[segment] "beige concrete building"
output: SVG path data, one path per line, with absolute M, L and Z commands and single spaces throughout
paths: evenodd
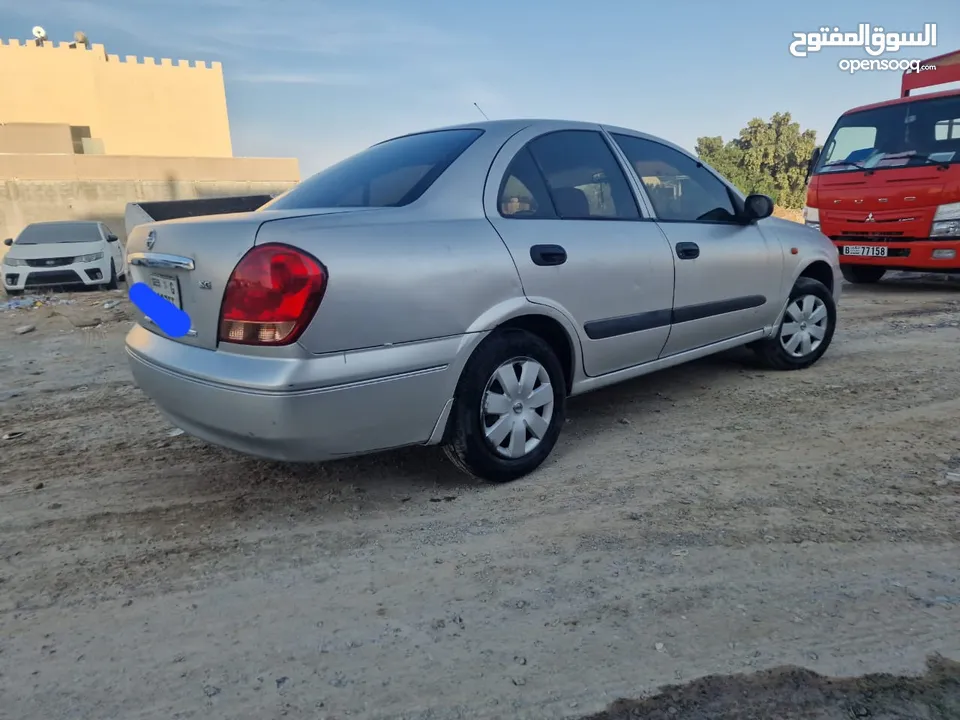
M 0 40 L 0 238 L 12 236 L 30 222 L 58 219 L 99 219 L 109 222 L 122 216 L 127 202 L 280 192 L 299 180 L 298 161 L 292 158 L 234 158 L 221 63 L 108 55 L 103 45 L 44 41 Z M 122 221 L 113 230 L 123 236 Z

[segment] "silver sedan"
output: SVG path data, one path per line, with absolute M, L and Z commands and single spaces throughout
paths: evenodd
M 562 431 L 567 398 L 734 347 L 751 346 L 764 364 L 778 371 L 809 368 L 826 352 L 834 333 L 841 284 L 837 250 L 819 231 L 772 217 L 773 203 L 766 195 L 744 196 L 712 169 L 670 142 L 625 128 L 566 121 L 502 120 L 422 132 L 384 141 L 298 184 L 256 212 L 167 221 L 140 226 L 130 234 L 127 249 L 133 282 L 143 282 L 190 316 L 187 334 L 173 338 L 142 314 L 125 341 L 135 381 L 173 423 L 195 437 L 252 455 L 286 461 L 320 461 L 411 445 L 443 445 L 456 465 L 482 479 L 507 482 L 531 472 L 547 458 Z

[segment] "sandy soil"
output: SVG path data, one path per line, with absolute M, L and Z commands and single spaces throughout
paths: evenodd
M 921 680 L 896 679 L 893 696 L 882 677 L 833 685 L 819 676 L 922 673 L 932 653 L 960 660 L 960 475 L 960 374 L 960 283 L 936 279 L 897 279 L 872 289 L 848 288 L 834 345 L 816 368 L 798 373 L 761 372 L 739 351 L 573 400 L 568 424 L 552 459 L 535 475 L 507 486 L 479 486 L 458 475 L 437 450 L 421 448 L 323 466 L 287 466 L 257 461 L 168 434 L 171 429 L 132 384 L 122 349 L 128 309 L 122 293 L 71 293 L 74 304 L 0 312 L 0 433 L 24 433 L 0 443 L 0 718 L 449 718 L 804 717 L 956 717 L 958 682 L 955 670 Z M 640 702 L 612 705 L 618 698 L 645 698 L 663 685 L 681 686 Z M 880 701 L 889 696 L 913 702 L 901 713 Z M 782 707 L 786 682 L 796 715 Z

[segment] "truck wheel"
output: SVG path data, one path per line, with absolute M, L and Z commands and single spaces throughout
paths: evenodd
M 477 478 L 497 483 L 515 480 L 535 470 L 548 457 L 556 442 L 565 419 L 566 383 L 560 362 L 549 346 L 539 337 L 523 329 L 509 328 L 495 331 L 480 344 L 464 368 L 455 396 L 451 417 L 451 436 L 445 447 L 446 454 L 460 469 Z
M 859 265 L 841 265 L 841 271 L 843 276 L 848 282 L 856 284 L 868 284 L 877 282 L 886 274 L 886 269 L 882 267 Z
M 830 344 L 836 327 L 837 311 L 833 296 L 823 284 L 811 278 L 799 277 L 790 294 L 786 311 L 774 337 L 765 339 L 753 345 L 753 349 L 763 364 L 772 369 L 781 370 L 795 370 L 810 367 L 823 355 Z

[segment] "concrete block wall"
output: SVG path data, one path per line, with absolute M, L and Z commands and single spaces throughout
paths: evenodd
M 293 183 L 222 181 L 203 182 L 159 181 L 9 181 L 0 181 L 0 238 L 15 237 L 28 223 L 55 220 L 97 220 L 106 222 L 115 233 L 125 241 L 124 213 L 128 202 L 136 202 L 279 193 L 291 187 Z M 6 252 L 6 247 L 0 246 L 0 252 Z
M 107 222 L 117 235 L 125 239 L 123 218 L 127 203 L 244 195 L 271 194 L 282 192 L 299 182 L 299 167 L 296 159 L 262 158 L 190 158 L 114 157 L 99 155 L 34 155 L 0 154 L 0 238 L 15 237 L 26 224 L 48 220 L 93 219 Z M 7 249 L 0 244 L 0 255 Z

